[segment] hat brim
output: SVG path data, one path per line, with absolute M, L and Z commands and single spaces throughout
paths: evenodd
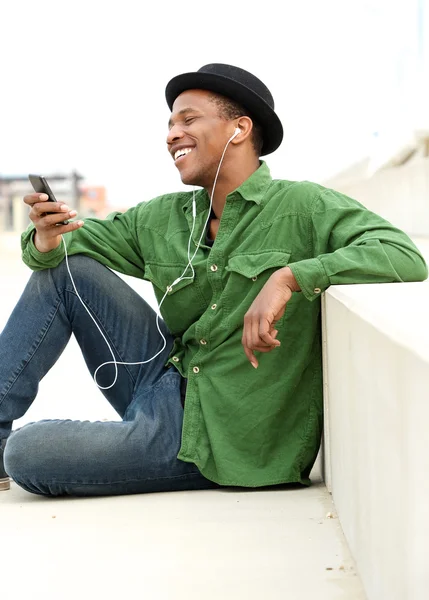
M 168 105 L 171 111 L 174 101 L 182 92 L 192 89 L 201 89 L 211 91 L 233 99 L 249 111 L 249 116 L 254 118 L 263 129 L 263 144 L 261 156 L 267 155 L 275 151 L 281 144 L 283 137 L 283 128 L 279 118 L 267 102 L 252 90 L 244 85 L 228 77 L 210 73 L 192 72 L 179 75 L 173 78 L 167 85 L 165 94 Z

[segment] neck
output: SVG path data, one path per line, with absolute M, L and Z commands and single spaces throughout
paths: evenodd
M 243 183 L 259 168 L 260 164 L 259 160 L 256 156 L 252 161 L 238 168 L 235 163 L 235 167 L 226 164 L 222 165 L 219 174 L 215 188 L 212 207 L 218 219 L 220 218 L 226 202 L 226 197 Z M 211 197 L 213 186 L 205 187 L 205 188 L 210 198 Z

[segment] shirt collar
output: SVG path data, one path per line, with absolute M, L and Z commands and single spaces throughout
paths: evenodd
M 265 161 L 260 161 L 260 167 L 238 188 L 232 193 L 239 193 L 243 199 L 254 202 L 259 205 L 263 199 L 268 189 L 272 182 L 272 180 L 269 168 Z
M 232 196 L 238 194 L 245 200 L 254 202 L 259 205 L 262 201 L 268 189 L 272 182 L 272 179 L 269 168 L 265 161 L 261 160 L 259 168 L 235 190 L 228 195 L 227 198 Z M 192 206 L 192 192 L 190 196 L 182 208 L 186 211 L 190 210 Z M 209 202 L 208 195 L 205 190 L 201 189 L 196 192 L 196 198 L 205 197 Z M 198 206 L 202 206 L 200 202 Z

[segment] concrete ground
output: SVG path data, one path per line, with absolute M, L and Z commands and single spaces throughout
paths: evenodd
M 152 600 L 207 600 L 223 598 L 227 600 L 279 599 L 302 600 L 364 600 L 365 596 L 346 543 L 329 494 L 316 468 L 313 475 L 314 485 L 308 489 L 284 489 L 252 491 L 225 490 L 140 495 L 93 499 L 46 499 L 25 492 L 12 483 L 11 491 L 0 492 L 0 599 L 5 600 L 31 598 L 35 600 L 143 597 Z M 41 384 L 38 398 L 26 415 L 17 425 L 43 418 L 116 419 L 116 415 L 93 384 L 75 342 L 71 342 L 58 362 Z M 29 276 L 29 271 L 20 263 L 17 237 L 0 238 L 0 271 L 2 278 L 0 305 L 0 331 Z M 153 302 L 153 297 L 144 282 L 134 282 L 134 287 Z

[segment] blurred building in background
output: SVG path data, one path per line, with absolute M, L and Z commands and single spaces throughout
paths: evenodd
M 103 218 L 113 209 L 107 205 L 106 187 L 85 184 L 81 175 L 75 171 L 68 174 L 55 174 L 47 175 L 46 178 L 56 198 L 66 203 L 78 211 L 79 218 L 96 217 Z M 20 233 L 29 225 L 28 208 L 23 201 L 24 196 L 34 191 L 26 175 L 0 175 L 0 232 L 9 232 Z
M 107 205 L 107 199 L 106 188 L 103 186 L 92 186 L 83 184 L 80 189 L 81 193 L 80 200 L 80 204 L 79 217 L 83 218 L 90 217 L 104 218 L 111 210 Z

